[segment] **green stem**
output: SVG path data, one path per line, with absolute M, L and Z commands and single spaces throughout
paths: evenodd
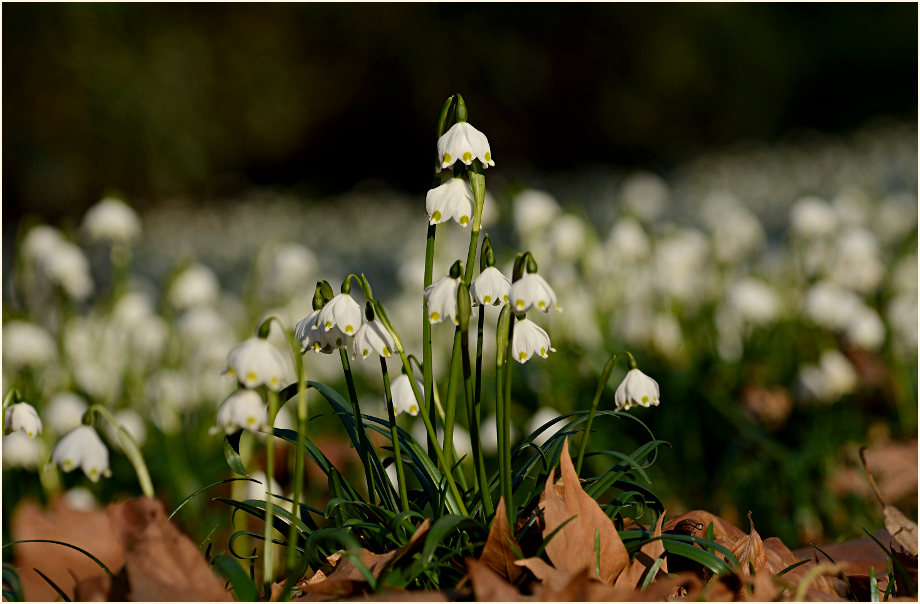
M 394 455 L 397 473 L 397 478 L 401 507 L 403 511 L 409 511 L 409 506 L 405 474 L 402 458 L 400 443 L 398 436 L 398 430 L 394 411 L 386 361 L 385 357 L 380 357 L 381 368 L 387 407 L 389 418 Z
M 467 172 L 472 190 L 474 199 L 474 212 L 471 225 L 471 234 L 467 260 L 463 280 L 468 285 L 471 283 L 476 252 L 481 226 L 481 216 L 484 204 L 485 182 L 481 167 L 478 160 L 475 160 Z
M 509 306 L 505 305 L 500 313 L 497 331 L 496 376 L 496 401 L 498 422 L 499 458 L 499 472 L 501 489 L 510 526 L 514 526 L 515 507 L 513 503 L 511 466 L 510 459 L 510 387 L 505 385 L 510 383 L 510 347 L 513 325 L 513 317 Z
M 431 326 L 428 314 L 428 304 L 423 295 L 423 319 L 422 323 L 423 349 L 423 380 L 424 396 L 426 401 L 433 401 L 433 384 L 432 361 Z M 429 225 L 427 230 L 426 251 L 423 286 L 427 288 L 432 282 L 433 262 L 435 238 L 437 225 Z M 434 462 L 435 456 L 434 452 L 436 436 L 429 435 L 427 446 L 429 456 Z M 430 423 L 435 424 L 436 420 L 434 405 L 431 405 L 428 411 Z
M 375 491 L 370 460 L 371 446 L 365 430 L 362 416 L 360 410 L 352 373 L 348 359 L 346 350 L 342 347 L 339 351 L 345 377 L 350 400 L 352 404 L 356 432 L 359 443 L 359 454 L 361 457 L 364 468 L 368 493 L 368 501 L 373 503 Z
M 293 576 L 296 571 L 295 567 L 297 551 L 295 546 L 297 534 L 296 521 L 299 513 L 303 487 L 304 463 L 304 456 L 303 443 L 306 436 L 309 416 L 308 411 L 306 385 L 307 380 L 306 371 L 299 350 L 299 346 L 290 330 L 285 330 L 295 369 L 298 386 L 296 403 L 298 443 L 295 448 L 294 467 L 293 504 L 292 516 L 294 520 L 290 524 L 286 554 L 286 577 L 284 596 L 288 594 L 297 577 Z
M 453 436 L 456 417 L 456 393 L 460 368 L 460 349 L 461 331 L 459 326 L 456 330 L 451 354 L 450 367 L 447 383 L 447 387 L 444 423 L 443 442 L 442 449 L 447 459 L 453 463 L 458 459 L 453 444 Z
M 155 494 L 149 472 L 138 445 L 131 435 L 117 422 L 112 414 L 105 408 L 97 404 L 93 404 L 89 409 L 103 416 L 115 429 L 123 450 L 134 468 L 141 488 L 144 495 L 150 498 L 154 498 Z
M 584 456 L 590 436 L 593 422 L 601 396 L 606 386 L 610 374 L 618 359 L 618 355 L 614 354 L 607 361 L 602 371 L 588 417 L 583 437 L 580 443 L 576 466 L 576 474 L 580 475 Z
M 266 478 L 265 491 L 265 509 L 263 559 L 263 582 L 266 595 L 270 593 L 273 576 L 273 541 L 272 537 L 273 527 L 273 504 L 271 490 L 273 479 L 275 456 L 275 445 L 273 437 L 273 427 L 278 410 L 278 394 L 273 390 L 267 388 L 268 410 L 268 432 L 266 442 L 266 461 L 265 474 Z
M 488 478 L 485 472 L 484 461 L 481 448 L 480 427 L 480 410 L 473 394 L 472 376 L 469 352 L 469 329 L 463 329 L 461 333 L 461 355 L 464 384 L 464 391 L 466 401 L 475 475 L 483 504 L 484 515 L 487 520 L 494 514 L 489 490 Z M 481 340 L 479 346 L 479 358 L 477 362 L 481 359 Z M 483 316 L 482 307 L 480 307 L 480 320 Z

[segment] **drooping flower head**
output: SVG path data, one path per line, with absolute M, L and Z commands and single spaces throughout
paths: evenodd
M 100 476 L 111 476 L 108 450 L 94 429 L 86 425 L 81 425 L 64 435 L 57 443 L 52 452 L 52 462 L 62 468 L 65 472 L 69 472 L 80 467 L 93 482 L 97 482 Z
M 426 209 L 431 225 L 438 224 L 453 219 L 463 227 L 467 226 L 474 213 L 474 200 L 471 187 L 463 178 L 455 177 L 449 179 L 439 186 L 429 190 L 426 196 Z
M 532 257 L 527 251 L 526 256 L 526 271 L 517 279 L 511 285 L 509 295 L 513 309 L 519 313 L 525 312 L 533 306 L 546 313 L 552 307 L 559 311 L 562 310 L 557 301 L 555 292 L 543 278 L 536 273 L 537 267 Z
M 210 430 L 214 433 L 222 429 L 229 435 L 243 429 L 247 429 L 252 431 L 267 430 L 268 426 L 268 415 L 266 405 L 255 391 L 247 389 L 240 389 L 229 396 L 222 404 L 217 413 L 216 426 Z
M 463 121 L 456 123 L 443 135 L 439 139 L 437 143 L 438 156 L 441 169 L 449 167 L 459 160 L 469 166 L 477 157 L 485 168 L 496 165 L 492 159 L 489 143 L 486 136 L 467 122 Z
M 454 324 L 458 324 L 457 294 L 460 283 L 460 272 L 454 269 L 460 263 L 455 263 L 451 270 L 451 274 L 442 278 L 425 289 L 424 295 L 427 305 L 429 322 L 433 324 L 439 323 L 449 317 Z M 458 276 L 453 277 L 454 273 Z
M 645 407 L 658 406 L 660 393 L 658 382 L 646 375 L 637 368 L 633 367 L 627 373 L 615 392 L 615 402 L 617 410 L 628 410 L 631 406 L 636 405 Z
M 351 297 L 349 293 L 339 293 L 322 308 L 313 329 L 322 329 L 327 332 L 337 328 L 344 334 L 353 336 L 363 323 L 363 316 L 360 306 Z
M 281 390 L 283 378 L 286 372 L 285 359 L 281 352 L 265 339 L 252 337 L 232 349 L 228 355 L 227 362 L 228 367 L 227 373 L 237 378 L 246 388 L 254 388 L 263 384 L 275 391 Z
M 419 411 L 418 402 L 413 392 L 409 378 L 406 374 L 402 374 L 392 381 L 391 390 L 392 400 L 395 414 L 405 412 L 413 416 L 418 415 Z M 417 386 L 420 393 L 423 391 L 423 385 L 416 379 Z
M 360 353 L 363 358 L 367 358 L 371 352 L 375 352 L 382 357 L 387 358 L 391 356 L 391 351 L 395 349 L 395 343 L 390 333 L 379 320 L 374 319 L 364 323 L 355 336 L 353 343 L 354 352 L 353 357 Z
M 515 360 L 523 364 L 535 353 L 544 358 L 548 358 L 548 352 L 556 352 L 551 345 L 550 339 L 547 332 L 527 318 L 516 321 L 512 338 L 512 354 Z
M 346 338 L 345 334 L 336 326 L 328 331 L 315 327 L 320 314 L 320 310 L 314 310 L 297 324 L 295 328 L 295 338 L 302 343 L 301 353 L 307 350 L 329 354 L 335 349 L 344 347 Z
M 496 268 L 493 266 L 484 269 L 477 278 L 473 280 L 470 290 L 473 300 L 474 305 L 487 304 L 498 306 L 509 301 L 509 294 L 511 286 L 510 280 L 506 277 Z
M 24 432 L 29 438 L 33 438 L 42 432 L 42 423 L 37 412 L 31 404 L 24 402 L 9 405 L 5 411 L 4 416 L 4 424 L 6 433 L 18 432 L 19 431 Z

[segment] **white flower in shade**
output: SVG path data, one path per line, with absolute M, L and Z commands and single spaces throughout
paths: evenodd
M 302 343 L 301 353 L 308 350 L 330 354 L 334 349 L 344 347 L 346 336 L 336 325 L 329 331 L 315 327 L 321 311 L 315 310 L 295 325 L 295 338 Z
M 391 335 L 385 327 L 380 322 L 375 319 L 366 323 L 360 327 L 353 341 L 354 357 L 360 351 L 362 358 L 367 358 L 371 352 L 375 352 L 382 357 L 386 358 L 391 356 L 391 352 L 395 349 L 395 343 Z
M 361 307 L 351 298 L 350 294 L 340 293 L 322 307 L 313 329 L 322 329 L 327 332 L 337 327 L 344 334 L 353 336 L 363 323 L 364 317 Z
M 178 309 L 184 309 L 211 304 L 217 299 L 219 292 L 219 285 L 216 275 L 207 267 L 200 264 L 193 264 L 185 269 L 174 278 L 167 295 L 171 304 Z
M 458 159 L 468 166 L 477 157 L 485 168 L 496 165 L 492 159 L 488 140 L 486 136 L 467 122 L 458 122 L 436 141 L 441 170 L 450 166 Z
M 412 416 L 418 415 L 419 411 L 418 402 L 413 392 L 409 378 L 406 374 L 402 374 L 394 379 L 391 384 L 391 391 L 392 401 L 395 415 L 404 412 Z M 421 395 L 423 392 L 423 385 L 417 380 L 415 381 Z
M 818 365 L 807 365 L 801 368 L 798 378 L 800 385 L 806 396 L 821 402 L 833 402 L 856 389 L 858 382 L 858 376 L 856 370 L 847 358 L 839 351 L 835 349 L 829 349 L 822 352 Z
M 7 406 L 4 416 L 5 431 L 8 433 L 21 431 L 25 433 L 29 438 L 33 438 L 42 432 L 42 422 L 33 406 L 28 403 L 23 402 Z
M 93 482 L 98 481 L 99 477 L 110 475 L 108 450 L 92 426 L 82 425 L 65 434 L 57 443 L 52 452 L 52 462 L 62 468 L 65 472 L 69 472 L 80 467 Z
M 628 410 L 631 406 L 636 405 L 645 407 L 658 406 L 660 393 L 658 383 L 653 379 L 643 373 L 639 369 L 635 368 L 629 370 L 615 392 L 615 402 L 617 410 Z
M 267 277 L 267 285 L 273 291 L 280 294 L 290 294 L 299 291 L 317 269 L 318 263 L 316 256 L 311 250 L 299 244 L 293 243 L 286 243 L 279 247 L 275 252 L 271 262 Z
M 515 324 L 512 339 L 512 356 L 520 363 L 524 363 L 535 353 L 544 358 L 548 358 L 548 352 L 555 352 L 555 349 L 551 347 L 550 339 L 546 331 L 528 319 L 522 319 Z
M 526 429 L 528 435 L 532 433 L 547 423 L 559 417 L 560 413 L 556 410 L 548 407 L 541 407 L 536 411 L 527 424 Z M 545 429 L 533 439 L 533 443 L 541 447 L 546 441 L 562 428 L 566 425 L 567 420 L 563 420 L 555 423 Z M 512 431 L 512 441 L 514 440 Z
M 513 215 L 516 231 L 523 236 L 531 235 L 549 226 L 561 211 L 558 203 L 554 197 L 547 192 L 530 189 L 523 191 L 515 197 L 513 207 Z
M 431 225 L 438 224 L 453 219 L 462 226 L 466 227 L 473 216 L 474 208 L 474 200 L 471 186 L 462 178 L 451 178 L 437 187 L 429 190 L 426 195 L 426 209 Z
M 511 284 L 509 279 L 504 275 L 496 267 L 487 267 L 477 278 L 472 281 L 470 291 L 474 305 L 487 304 L 491 304 L 497 306 L 508 302 Z
M 252 337 L 232 349 L 228 355 L 227 362 L 227 373 L 237 378 L 246 388 L 254 388 L 263 384 L 275 391 L 282 389 L 282 381 L 286 371 L 285 359 L 281 352 L 265 339 Z
M 255 391 L 247 389 L 239 389 L 228 397 L 219 408 L 216 419 L 217 424 L 210 432 L 215 433 L 222 429 L 229 435 L 243 429 L 253 431 L 268 430 L 268 419 L 267 406 Z
M 426 288 L 424 292 L 424 296 L 428 306 L 429 321 L 433 324 L 439 323 L 448 317 L 456 324 L 458 324 L 457 313 L 457 292 L 460 282 L 459 278 L 454 279 L 447 275 Z
M 854 344 L 866 350 L 877 350 L 883 343 L 885 339 L 885 327 L 878 313 L 873 309 L 867 306 L 863 306 L 855 314 L 852 318 L 846 331 L 847 338 Z
M 113 414 L 114 418 L 119 426 L 127 432 L 139 447 L 143 445 L 146 440 L 147 431 L 144 419 L 136 412 L 130 409 L 122 409 Z M 108 422 L 106 425 L 106 434 L 110 443 L 111 443 L 118 449 L 122 449 L 121 440 L 115 427 Z
M 58 245 L 65 240 L 59 231 L 53 227 L 46 225 L 37 225 L 28 231 L 22 243 L 20 250 L 24 257 L 37 262 L 44 262 L 53 254 Z
M 129 243 L 138 239 L 141 233 L 141 224 L 137 213 L 129 206 L 121 200 L 109 197 L 103 199 L 88 210 L 84 218 L 82 227 L 92 241 Z
M 831 205 L 825 200 L 815 196 L 806 196 L 795 202 L 791 209 L 790 214 L 791 227 L 794 234 L 804 238 L 821 237 L 832 233 L 838 228 L 838 217 Z
M 551 306 L 560 311 L 563 309 L 558 305 L 555 292 L 541 276 L 535 273 L 525 273 L 521 278 L 511 284 L 509 295 L 515 312 L 525 312 L 533 306 L 544 312 L 548 312 Z
M 56 284 L 61 287 L 68 296 L 75 300 L 83 300 L 92 292 L 93 284 L 90 274 L 89 263 L 84 253 L 78 246 L 67 241 L 61 241 L 44 261 L 44 268 L 49 278 Z
M 620 192 L 623 206 L 641 219 L 647 222 L 652 222 L 664 212 L 670 195 L 667 183 L 661 177 L 649 172 L 639 172 L 629 176 L 624 182 Z
M 37 325 L 23 321 L 11 321 L 3 325 L 3 361 L 15 367 L 26 366 L 39 366 L 47 363 L 54 359 L 57 351 L 55 342 L 51 335 L 44 329 Z
M 86 401 L 80 396 L 71 392 L 60 392 L 51 397 L 45 413 L 47 425 L 55 434 L 62 434 L 80 425 L 84 414 L 88 408 Z
M 4 467 L 20 467 L 31 470 L 37 467 L 42 455 L 42 445 L 40 439 L 29 438 L 24 432 L 14 432 L 3 437 L 2 442 L 2 461 Z
M 646 258 L 650 255 L 651 247 L 649 239 L 638 220 L 631 216 L 626 216 L 619 219 L 612 227 L 605 243 L 605 251 L 611 256 L 616 258 L 635 262 Z M 611 264 L 608 258 L 605 264 Z
M 493 414 L 481 420 L 480 429 L 480 441 L 483 451 L 488 454 L 495 454 L 498 450 L 498 431 L 497 416 Z M 516 442 L 517 436 L 517 430 L 513 423 L 510 427 L 510 439 L 512 443 Z
M 728 302 L 732 309 L 738 313 L 745 320 L 756 325 L 768 324 L 775 319 L 779 312 L 780 306 L 780 301 L 778 296 L 770 286 L 758 279 L 751 277 L 745 277 L 734 283 L 728 291 Z

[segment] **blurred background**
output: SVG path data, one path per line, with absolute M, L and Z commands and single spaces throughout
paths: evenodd
M 114 478 L 93 485 L 77 472 L 50 479 L 42 469 L 52 445 L 90 402 L 106 403 L 144 433 L 144 451 L 167 507 L 228 473 L 219 437 L 207 435 L 218 404 L 234 387 L 221 373 L 229 349 L 271 311 L 292 325 L 309 312 L 314 281 L 365 271 L 410 347 L 417 350 L 425 232 L 424 195 L 431 185 L 437 114 L 449 94 L 463 93 L 474 125 L 488 136 L 497 166 L 487 171 L 486 226 L 504 270 L 519 250 L 531 249 L 566 312 L 531 318 L 546 327 L 558 352 L 515 368 L 514 403 L 519 437 L 537 420 L 588 406 L 606 357 L 627 347 L 661 386 L 661 407 L 634 411 L 672 449 L 664 449 L 649 474 L 671 514 L 702 507 L 743 526 L 751 509 L 761 536 L 779 536 L 790 545 L 859 537 L 881 525 L 881 515 L 858 461 L 857 448 L 865 444 L 886 496 L 916 518 L 917 398 L 917 10 L 916 4 L 258 4 L 4 4 L 3 13 L 3 392 L 17 387 L 46 420 L 41 443 L 4 443 L 4 529 L 21 497 L 79 489 L 73 500 L 103 502 L 137 491 L 128 462 L 113 448 Z M 140 214 L 136 233 L 106 234 L 86 211 L 108 194 L 122 198 Z M 439 228 L 435 278 L 466 251 L 469 233 L 452 223 Z M 229 512 L 198 497 L 176 517 L 191 533 L 225 522 Z M 647 435 L 607 419 L 596 445 L 629 452 Z M 307 353 L 310 375 L 343 389 L 336 358 Z M 370 412 L 381 413 L 379 375 L 355 361 Z M 447 327 L 433 330 L 442 355 L 451 345 Z M 613 374 L 602 405 L 609 410 L 622 367 Z M 602 460 L 590 459 L 586 469 L 600 474 Z

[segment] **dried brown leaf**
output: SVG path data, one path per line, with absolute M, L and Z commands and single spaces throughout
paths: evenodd
M 916 558 L 918 554 L 918 537 L 917 524 L 909 519 L 899 510 L 885 500 L 872 473 L 869 469 L 866 457 L 866 446 L 859 449 L 860 458 L 873 490 L 883 507 L 883 514 L 885 526 L 892 538 L 892 546 L 907 554 Z
M 521 593 L 485 564 L 469 558 L 466 563 L 475 596 L 478 601 L 523 601 L 528 600 Z
M 531 571 L 538 581 L 548 584 L 555 585 L 565 584 L 574 573 L 567 571 L 558 569 L 550 565 L 540 558 L 527 558 L 514 562 L 519 567 L 524 567 Z
M 617 587 L 628 587 L 635 590 L 644 580 L 645 576 L 657 558 L 665 553 L 664 544 L 659 538 L 643 545 L 634 557 L 630 567 L 620 574 L 615 583 Z M 658 519 L 652 537 L 662 537 L 662 525 L 666 513 L 662 513 Z M 667 575 L 667 563 L 666 558 L 660 567 L 656 576 Z
M 665 533 L 673 532 L 678 525 L 687 520 L 697 522 L 702 525 L 701 532 L 693 536 L 703 537 L 709 524 L 713 523 L 713 536 L 715 541 L 720 544 L 732 549 L 737 541 L 746 537 L 745 533 L 730 522 L 705 510 L 693 510 L 670 520 L 662 527 Z
M 485 564 L 505 579 L 515 584 L 522 572 L 520 567 L 515 564 L 518 559 L 511 547 L 511 543 L 520 550 L 511 533 L 507 518 L 504 500 L 501 498 L 495 511 L 493 522 L 479 561 Z
M 747 575 L 751 574 L 751 565 L 755 574 L 759 572 L 767 567 L 767 554 L 760 536 L 755 529 L 752 518 L 752 514 L 749 510 L 748 515 L 750 526 L 750 531 L 749 535 L 737 541 L 732 549 L 732 553 L 738 560 L 741 566 L 741 573 Z

